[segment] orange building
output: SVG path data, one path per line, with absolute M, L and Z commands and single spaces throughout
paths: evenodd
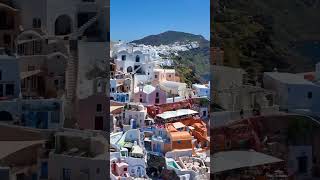
M 168 123 L 165 125 L 169 136 L 171 144 L 171 148 L 172 150 L 177 149 L 193 149 L 192 139 L 193 139 L 191 135 L 187 130 L 186 132 L 185 126 L 181 126 L 177 127 L 174 126 L 174 123 Z

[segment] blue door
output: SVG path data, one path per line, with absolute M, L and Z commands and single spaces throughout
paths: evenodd
M 160 144 L 157 144 L 157 152 L 160 152 L 161 151 Z
M 38 112 L 37 115 L 37 128 L 46 129 L 48 129 L 48 112 Z

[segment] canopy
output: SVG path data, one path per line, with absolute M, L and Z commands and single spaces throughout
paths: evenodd
M 198 112 L 190 109 L 180 109 L 176 111 L 167 111 L 161 114 L 158 114 L 157 117 L 159 117 L 163 119 L 168 119 L 182 116 L 191 115 L 198 114 Z
M 253 151 L 225 151 L 223 152 L 219 152 L 214 154 L 213 157 L 213 173 L 217 173 L 225 171 L 237 169 L 242 168 L 253 167 L 258 166 L 275 163 L 281 162 L 284 161 L 275 157 L 271 156 L 261 153 Z

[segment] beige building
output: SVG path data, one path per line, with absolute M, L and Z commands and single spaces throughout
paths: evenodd
M 152 83 L 154 85 L 160 84 L 161 82 L 166 81 L 177 81 L 178 77 L 177 79 L 175 71 L 174 69 L 154 69 L 154 79 Z
M 48 161 L 48 179 L 53 180 L 59 180 L 63 179 L 76 180 L 109 179 L 108 174 L 109 160 L 107 154 L 108 146 L 107 146 L 105 137 L 98 133 L 86 131 L 86 132 L 74 130 L 70 130 L 68 131 L 56 133 L 55 138 L 55 149 L 50 153 Z

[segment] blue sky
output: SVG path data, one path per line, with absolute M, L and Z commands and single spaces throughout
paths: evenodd
M 110 5 L 111 9 L 110 20 L 111 40 L 115 41 L 120 40 L 130 41 L 142 38 L 148 35 L 157 34 L 168 30 L 181 31 L 196 34 L 201 34 L 208 40 L 210 36 L 210 0 L 111 0 Z

